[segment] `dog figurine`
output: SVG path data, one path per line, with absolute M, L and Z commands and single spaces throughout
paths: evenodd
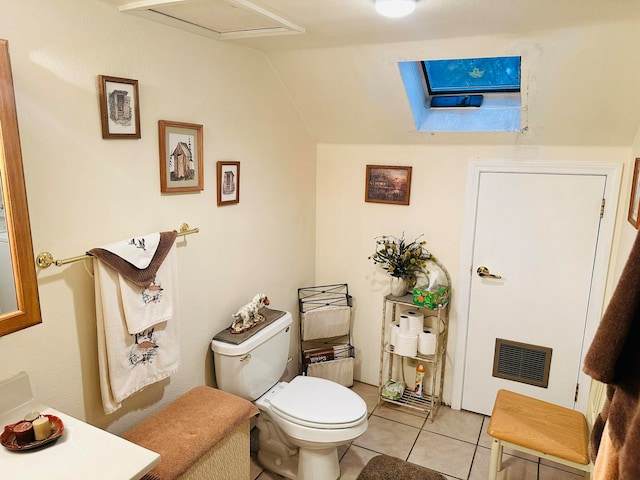
M 240 308 L 237 313 L 232 315 L 234 320 L 231 326 L 231 333 L 234 334 L 242 333 L 250 329 L 265 320 L 264 316 L 258 313 L 259 309 L 270 304 L 269 300 L 266 295 L 262 293 L 258 293 L 254 297 L 251 302 Z

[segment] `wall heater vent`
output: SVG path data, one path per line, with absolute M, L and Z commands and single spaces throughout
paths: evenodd
M 503 339 L 496 339 L 493 370 L 493 376 L 496 377 L 547 388 L 548 384 L 550 367 L 552 352 L 551 348 L 521 343 Z

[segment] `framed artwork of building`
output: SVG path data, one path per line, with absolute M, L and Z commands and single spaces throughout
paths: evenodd
M 239 203 L 240 175 L 240 162 L 218 161 L 217 164 L 217 205 L 221 206 Z
M 640 221 L 639 217 L 640 213 L 640 158 L 635 159 L 631 193 L 628 214 L 628 220 L 637 230 L 640 226 Z
M 412 167 L 406 166 L 389 166 L 367 165 L 366 168 L 365 193 L 365 201 L 368 202 L 394 204 L 405 205 L 409 205 L 410 199 L 411 179 Z
M 161 120 L 158 122 L 159 130 L 160 171 L 161 193 L 167 193 L 196 192 L 204 189 L 203 160 L 203 125 Z
M 141 139 L 140 124 L 140 113 L 138 89 L 138 81 L 130 79 L 109 76 L 99 75 L 99 93 L 102 133 L 103 139 Z

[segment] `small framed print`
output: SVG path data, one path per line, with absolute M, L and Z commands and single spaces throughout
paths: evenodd
M 240 162 L 217 161 L 217 205 L 221 206 L 239 203 L 240 173 Z
M 408 205 L 410 200 L 411 179 L 412 167 L 404 166 L 388 166 L 366 165 L 365 201 L 367 202 Z
M 640 158 L 636 158 L 635 162 L 630 200 L 628 214 L 628 220 L 637 230 L 640 226 L 639 216 L 640 208 Z
M 159 128 L 160 171 L 161 193 L 176 193 L 201 191 L 204 187 L 203 162 L 203 125 L 161 120 L 158 122 Z
M 109 76 L 99 75 L 99 93 L 102 134 L 103 139 L 141 139 L 140 126 L 140 117 L 138 87 L 138 81 L 130 79 Z

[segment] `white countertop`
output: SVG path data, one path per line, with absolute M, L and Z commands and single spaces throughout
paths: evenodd
M 160 463 L 160 455 L 117 436 L 58 411 L 30 398 L 30 385 L 26 374 L 22 373 L 0 384 L 0 429 L 21 420 L 26 413 L 33 411 L 58 416 L 64 424 L 64 432 L 56 442 L 38 449 L 23 451 L 12 451 L 0 445 L 0 462 L 3 478 L 15 480 L 30 479 L 64 480 L 85 478 L 95 480 L 116 480 L 139 479 Z M 25 379 L 28 386 L 29 394 L 25 399 Z

